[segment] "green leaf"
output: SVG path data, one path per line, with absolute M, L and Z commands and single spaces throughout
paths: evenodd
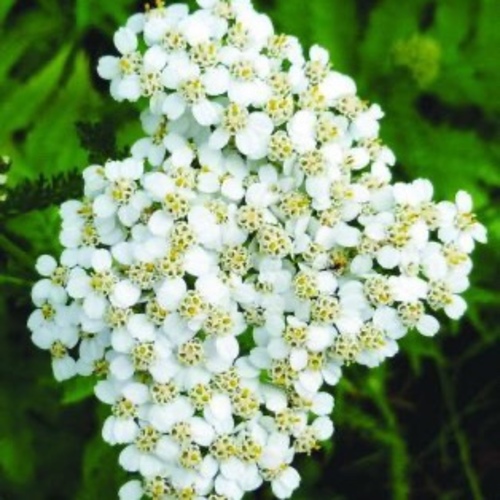
M 484 185 L 500 185 L 500 172 L 494 167 L 498 164 L 500 151 L 499 146 L 486 143 L 474 131 L 455 129 L 447 125 L 435 125 L 423 120 L 407 103 L 403 105 L 397 94 L 386 106 L 389 119 L 385 121 L 382 129 L 384 137 L 388 144 L 394 148 L 397 158 L 412 179 L 425 176 L 434 182 L 438 196 L 453 197 L 459 189 L 470 190 L 475 199 L 476 207 L 480 207 L 488 203 L 489 198 L 484 189 Z
M 299 37 L 302 45 L 305 47 L 311 46 L 311 31 L 310 2 L 277 2 L 276 6 L 271 14 L 276 26 L 276 32 L 280 32 Z M 312 0 L 313 3 L 318 0 Z
M 25 484 L 32 480 L 34 473 L 33 463 L 34 465 L 33 449 L 31 443 L 31 438 L 29 429 L 22 429 L 21 432 L 14 433 L 9 436 L 0 437 L 0 471 L 2 471 L 6 479 L 15 483 Z
M 0 143 L 9 145 L 6 152 L 11 156 L 16 166 L 12 170 L 9 177 L 9 182 L 14 183 L 21 177 L 34 176 L 30 166 L 26 164 L 22 155 L 18 153 L 18 148 L 15 144 L 15 132 L 25 130 L 33 123 L 40 119 L 49 107 L 48 100 L 53 95 L 69 52 L 67 48 L 62 48 L 52 60 L 38 73 L 23 85 L 13 84 L 12 92 L 0 101 L 0 121 L 2 125 L 0 129 Z
M 32 256 L 49 253 L 56 253 L 60 249 L 59 241 L 60 223 L 59 210 L 55 206 L 42 211 L 36 211 L 13 218 L 8 221 L 7 227 L 12 234 L 16 235 L 22 240 L 27 241 L 26 245 L 30 247 Z
M 494 119 L 494 112 L 500 110 L 500 95 L 498 91 L 498 82 L 500 78 L 500 69 L 494 60 L 495 56 L 492 47 L 500 46 L 500 33 L 496 15 L 498 7 L 493 0 L 482 0 L 478 9 L 477 2 L 468 1 L 452 4 L 445 2 L 439 2 L 436 17 L 436 23 L 432 30 L 436 37 L 440 40 L 443 51 L 443 66 L 441 77 L 435 90 L 443 100 L 450 103 L 457 104 L 468 102 L 483 106 L 483 112 Z
M 431 32 L 440 39 L 443 45 L 445 53 L 448 51 L 455 51 L 462 43 L 467 42 L 473 24 L 477 18 L 477 2 L 474 0 L 462 0 L 456 3 L 448 2 L 437 2 L 436 7 L 435 20 Z
M 75 16 L 78 29 L 83 29 L 90 25 L 99 25 L 104 23 L 104 19 L 108 17 L 112 19 L 115 26 L 119 26 L 134 12 L 133 7 L 134 3 L 133 0 L 123 0 L 120 2 L 104 2 L 100 0 L 77 0 L 75 6 Z
M 350 73 L 353 69 L 354 48 L 356 43 L 357 33 L 356 13 L 355 2 L 347 2 L 343 0 L 317 0 L 306 3 L 309 4 L 312 36 L 313 43 L 321 45 L 328 49 L 330 52 L 332 62 L 336 70 L 346 73 Z
M 0 25 L 4 21 L 6 17 L 9 13 L 13 6 L 15 2 L 15 0 L 3 0 L 0 4 Z
M 89 500 L 115 498 L 117 495 L 117 491 L 126 479 L 125 473 L 119 468 L 118 463 L 117 451 L 104 442 L 100 436 L 96 436 L 86 444 L 83 460 L 83 470 L 80 491 L 75 500 Z
M 423 363 L 428 360 L 432 359 L 437 362 L 442 362 L 442 355 L 439 349 L 436 339 L 425 337 L 415 331 L 411 331 L 401 342 L 401 348 L 408 358 L 413 371 L 417 375 L 421 373 Z
M 78 377 L 65 382 L 61 402 L 64 404 L 74 404 L 80 402 L 93 396 L 96 380 L 92 377 Z
M 66 28 L 64 15 L 54 16 L 36 8 L 27 10 L 26 15 L 14 15 L 2 33 L 1 43 L 2 47 L 2 56 L 0 60 L 0 88 L 4 93 L 9 94 L 18 87 L 23 85 L 37 73 L 54 57 L 55 49 L 61 46 L 60 39 L 63 38 L 67 44 L 70 40 L 65 36 Z
M 368 29 L 361 44 L 361 67 L 369 82 L 374 82 L 377 77 L 391 73 L 394 69 L 391 55 L 395 43 L 399 40 L 406 39 L 419 31 L 418 22 L 420 12 L 425 0 L 417 0 L 410 2 L 402 2 L 398 0 L 384 0 L 378 3 L 370 15 Z M 370 83 L 366 87 L 371 87 Z
M 87 153 L 80 146 L 75 124 L 82 116 L 91 117 L 97 108 L 100 100 L 91 87 L 87 61 L 84 55 L 81 53 L 76 56 L 71 76 L 64 87 L 54 92 L 52 105 L 36 120 L 33 128 L 28 135 L 24 150 L 24 163 L 30 166 L 30 174 L 54 174 L 70 170 L 77 166 L 84 167 L 87 162 Z

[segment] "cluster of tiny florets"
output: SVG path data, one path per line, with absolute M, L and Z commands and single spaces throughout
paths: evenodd
M 119 465 L 138 476 L 120 489 L 120 499 L 238 499 L 269 481 L 276 498 L 290 498 L 301 478 L 292 465 L 295 454 L 310 454 L 331 437 L 333 400 L 328 388 L 338 382 L 343 366 L 354 362 L 373 367 L 398 351 L 398 340 L 411 329 L 432 337 L 439 329 L 437 314 L 459 319 L 467 307 L 460 295 L 467 287 L 474 241 L 486 241 L 485 229 L 473 215 L 470 195 L 460 191 L 454 203 L 434 201 L 431 182 L 390 183 L 394 154 L 378 139 L 380 108 L 357 98 L 354 80 L 333 70 L 326 50 L 314 45 L 307 60 L 296 37 L 276 34 L 268 17 L 255 12 L 248 0 L 197 0 L 201 8 L 191 14 L 185 5 L 158 6 L 131 17 L 113 38 L 120 55 L 102 57 L 97 71 L 111 82 L 111 95 L 118 100 L 147 100 L 141 119 L 147 136 L 134 143 L 129 159 L 90 166 L 84 172 L 84 198 L 62 204 L 61 259 L 42 256 L 36 266 L 43 278 L 32 290 L 37 309 L 28 320 L 35 344 L 51 353 L 54 374 L 60 381 L 78 374 L 97 376 L 96 396 L 112 408 L 102 431 L 106 442 L 123 445 Z

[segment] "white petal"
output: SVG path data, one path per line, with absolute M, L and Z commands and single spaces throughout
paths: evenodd
M 59 359 L 53 359 L 52 363 L 52 367 L 54 375 L 57 381 L 61 381 L 66 380 L 76 375 L 76 364 L 75 360 L 68 356 L 63 357 L 65 358 Z
M 137 37 L 131 29 L 122 27 L 118 29 L 114 36 L 114 44 L 121 54 L 129 54 L 137 49 L 138 42 Z
M 238 201 L 242 199 L 245 195 L 245 191 L 240 181 L 234 178 L 230 178 L 222 183 L 221 190 L 222 194 L 231 200 Z
M 472 198 L 469 193 L 468 193 L 464 191 L 459 191 L 456 195 L 456 204 L 460 212 L 465 213 L 470 213 L 473 207 L 472 201 Z
M 89 318 L 98 319 L 103 317 L 107 307 L 108 303 L 106 299 L 102 296 L 98 295 L 93 292 L 85 297 L 83 304 L 83 309 Z
M 228 143 L 230 138 L 230 134 L 223 130 L 219 128 L 214 131 L 209 140 L 209 145 L 211 149 L 219 150 L 225 147 Z
M 190 422 L 191 426 L 191 435 L 194 442 L 202 446 L 209 446 L 214 439 L 215 433 L 213 429 L 203 418 L 199 417 L 193 417 Z
M 139 480 L 132 480 L 123 485 L 120 489 L 118 493 L 119 496 L 119 500 L 140 500 L 143 496 L 143 491 L 141 483 Z
M 225 420 L 231 416 L 231 403 L 229 398 L 227 395 L 219 394 L 215 394 L 212 398 L 208 406 L 212 416 L 219 420 Z
M 225 360 L 232 361 L 237 358 L 239 351 L 239 344 L 235 337 L 231 335 L 226 335 L 228 336 L 218 337 L 215 342 L 217 351 L 220 357 Z
M 186 252 L 185 254 L 183 266 L 186 272 L 194 276 L 200 277 L 213 271 L 216 263 L 213 254 L 212 254 L 200 247 L 193 247 Z
M 328 439 L 332 436 L 333 432 L 333 424 L 329 417 L 320 417 L 315 420 L 312 425 L 316 436 L 318 440 L 322 441 Z
M 132 377 L 134 373 L 134 368 L 130 360 L 125 356 L 118 356 L 111 361 L 110 366 L 110 370 L 113 375 L 119 380 L 124 380 L 128 379 Z
M 57 267 L 57 262 L 52 256 L 46 255 L 42 255 L 37 259 L 36 266 L 37 271 L 40 275 L 48 277 L 54 272 Z
M 137 339 L 142 342 L 147 341 L 151 341 L 155 339 L 156 333 L 154 325 L 150 322 L 145 314 L 135 314 L 130 317 L 127 323 L 127 328 L 133 337 Z
M 467 308 L 467 304 L 463 298 L 457 295 L 453 296 L 452 303 L 444 308 L 446 314 L 452 319 L 458 319 L 463 316 Z
M 182 115 L 186 109 L 186 101 L 177 92 L 168 96 L 165 100 L 163 104 L 163 111 L 169 119 L 174 120 L 178 119 Z
M 334 400 L 332 395 L 325 392 L 321 392 L 316 395 L 313 402 L 312 411 L 317 415 L 328 415 L 332 412 L 334 404 Z
M 112 293 L 110 297 L 111 302 L 117 307 L 122 308 L 128 308 L 136 304 L 140 298 L 141 294 L 140 288 L 135 285 L 129 280 L 123 280 L 118 283 L 114 288 Z
M 112 216 L 116 211 L 117 208 L 116 205 L 110 197 L 106 194 L 102 194 L 95 199 L 93 203 L 93 211 L 98 217 L 105 218 Z
M 321 386 L 322 382 L 322 377 L 320 372 L 308 370 L 300 373 L 299 378 L 300 383 L 307 391 L 314 392 L 318 391 Z
M 199 124 L 203 126 L 207 126 L 214 125 L 220 122 L 220 118 L 222 113 L 222 107 L 220 104 L 212 102 L 207 99 L 205 99 L 194 105 L 193 104 L 192 111 L 193 115 Z
M 170 311 L 176 309 L 180 302 L 184 296 L 187 290 L 187 286 L 183 279 L 179 278 L 174 279 L 165 280 L 157 292 L 157 296 L 159 304 L 164 308 Z
M 417 325 L 417 329 L 422 335 L 429 336 L 434 336 L 438 331 L 440 326 L 438 321 L 435 317 L 428 315 L 424 315 L 419 321 Z
M 298 371 L 303 370 L 307 366 L 308 360 L 308 355 L 306 349 L 293 349 L 290 356 L 290 364 L 293 370 Z
M 99 59 L 98 64 L 97 71 L 100 77 L 107 80 L 111 80 L 119 75 L 120 71 L 119 64 L 119 58 L 112 56 L 104 56 Z
M 131 75 L 122 79 L 119 83 L 117 87 L 117 94 L 121 99 L 125 99 L 133 102 L 138 100 L 141 96 L 141 84 L 140 79 L 138 75 Z
M 207 93 L 209 95 L 215 96 L 220 95 L 226 92 L 228 87 L 229 77 L 229 73 L 227 69 L 223 67 L 218 67 L 216 68 L 211 68 L 206 71 L 203 78 L 203 82 Z
M 168 56 L 165 50 L 158 45 L 154 45 L 147 50 L 144 55 L 144 67 L 147 72 L 155 73 L 161 71 L 165 66 L 167 62 Z
M 392 269 L 398 265 L 400 261 L 400 252 L 393 247 L 387 246 L 381 248 L 377 253 L 377 261 L 383 268 L 388 269 Z
M 333 344 L 334 336 L 334 331 L 332 327 L 320 326 L 311 325 L 308 329 L 307 334 L 307 346 L 311 351 L 316 352 L 320 352 L 324 350 Z
M 172 228 L 174 223 L 172 219 L 168 214 L 161 210 L 158 210 L 151 216 L 148 222 L 148 227 L 152 234 L 156 236 L 160 236 L 165 237 L 169 234 Z
M 111 268 L 112 260 L 110 252 L 106 250 L 100 249 L 93 252 L 92 257 L 92 266 L 96 272 L 103 272 L 107 271 Z

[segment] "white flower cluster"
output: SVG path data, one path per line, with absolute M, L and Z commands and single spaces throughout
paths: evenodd
M 295 454 L 310 453 L 332 435 L 333 396 L 324 388 L 338 383 L 342 365 L 355 362 L 373 367 L 398 350 L 397 340 L 413 328 L 425 336 L 438 332 L 437 312 L 459 319 L 467 306 L 459 294 L 467 288 L 474 241 L 486 241 L 485 228 L 474 219 L 470 195 L 460 191 L 454 203 L 434 201 L 431 182 L 391 183 L 392 152 L 377 139 L 382 110 L 359 99 L 352 79 L 332 70 L 327 51 L 315 45 L 306 60 L 297 38 L 275 34 L 269 18 L 254 11 L 248 0 L 198 0 L 201 9 L 191 14 L 185 5 L 161 6 L 133 16 L 114 36 L 120 57 L 103 56 L 97 71 L 111 82 L 111 94 L 117 100 L 149 99 L 142 117 L 147 136 L 133 144 L 131 158 L 85 169 L 85 197 L 62 205 L 61 259 L 41 256 L 36 267 L 43 278 L 32 290 L 37 309 L 28 320 L 35 344 L 51 352 L 55 378 L 62 380 L 78 374 L 100 376 L 95 392 L 112 409 L 102 431 L 107 443 L 126 445 L 120 455 L 120 466 L 139 475 L 121 488 L 120 499 L 239 499 L 269 481 L 276 498 L 289 498 L 301 479 L 291 464 Z

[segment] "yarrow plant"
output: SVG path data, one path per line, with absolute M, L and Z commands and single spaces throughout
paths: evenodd
M 200 9 L 190 14 L 186 5 L 158 6 L 132 16 L 113 38 L 119 55 L 102 57 L 97 73 L 109 82 L 113 99 L 147 102 L 141 117 L 145 135 L 132 145 L 130 158 L 90 166 L 83 172 L 84 198 L 62 204 L 61 257 L 40 256 L 36 267 L 42 278 L 32 289 L 36 309 L 28 320 L 34 344 L 50 352 L 55 377 L 60 381 L 78 375 L 99 377 L 94 394 L 112 409 L 103 426 L 103 438 L 112 445 L 121 445 L 120 465 L 134 476 L 119 490 L 120 499 L 238 499 L 268 482 L 276 498 L 289 498 L 299 485 L 300 475 L 292 465 L 296 454 L 310 454 L 333 435 L 331 387 L 340 379 L 343 366 L 356 362 L 372 368 L 398 351 L 398 340 L 412 330 L 429 337 L 438 333 L 440 317 L 460 318 L 467 306 L 460 294 L 468 288 L 474 242 L 486 242 L 486 231 L 473 215 L 471 196 L 459 191 L 454 202 L 434 202 L 432 184 L 423 178 L 408 184 L 391 182 L 392 151 L 378 139 L 381 109 L 358 98 L 354 80 L 332 69 L 327 50 L 314 45 L 306 58 L 297 38 L 275 33 L 270 18 L 255 11 L 248 0 L 198 0 Z

